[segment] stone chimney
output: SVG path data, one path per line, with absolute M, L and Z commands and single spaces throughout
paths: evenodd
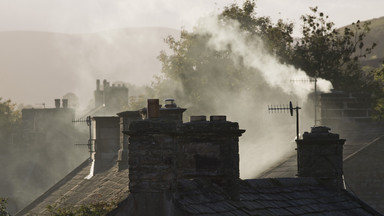
M 129 142 L 129 138 L 128 134 L 120 133 L 120 148 L 118 152 L 118 160 L 117 158 L 118 164 L 118 170 L 120 171 L 124 169 L 128 168 L 128 155 L 129 151 L 128 148 Z M 130 123 L 134 121 L 141 120 L 142 118 L 139 111 L 125 111 L 127 112 L 122 112 L 117 114 L 120 118 L 120 132 L 127 131 L 128 131 Z
M 238 193 L 239 165 L 239 151 L 238 144 L 239 138 L 246 130 L 240 130 L 237 122 L 226 121 L 226 116 L 210 116 L 210 121 L 206 121 L 204 116 L 191 116 L 191 122 L 183 124 L 179 129 L 178 140 L 178 147 L 177 168 L 178 178 L 206 178 L 223 187 L 233 199 L 238 199 Z
M 128 154 L 129 166 L 129 177 L 130 179 L 129 186 L 131 193 L 154 193 L 163 192 L 171 189 L 171 185 L 176 179 L 175 161 L 176 155 L 176 143 L 175 136 L 177 123 L 166 118 L 160 118 L 160 107 L 158 99 L 148 99 L 147 115 L 147 119 L 143 120 L 130 122 L 129 131 L 124 131 L 125 134 L 129 136 Z
M 343 178 L 343 146 L 346 139 L 340 139 L 338 134 L 329 133 L 330 128 L 321 126 L 319 127 L 314 127 L 311 129 L 311 133 L 305 132 L 302 140 L 296 140 L 297 147 L 298 177 L 313 177 L 317 179 L 325 185 L 333 189 L 339 190 L 345 188 Z
M 94 123 L 95 140 L 94 145 L 94 151 L 95 149 L 94 156 L 94 173 L 98 172 L 109 166 L 113 166 L 117 158 L 117 154 L 120 146 L 120 127 L 119 123 L 120 119 L 116 116 L 107 117 L 106 115 L 102 117 L 93 117 Z
M 183 121 L 183 114 L 186 110 L 186 109 L 178 107 L 174 99 L 170 98 L 166 99 L 165 98 L 164 105 L 165 103 L 164 108 L 160 108 L 160 112 L 159 114 L 161 119 L 164 120 L 168 121 L 172 121 L 177 124 L 178 123 L 182 123 Z
M 60 99 L 55 99 L 55 108 L 58 108 L 56 109 L 60 108 Z
M 133 215 L 169 215 L 171 199 L 170 192 L 177 190 L 175 182 L 180 179 L 204 178 L 217 184 L 224 188 L 233 199 L 238 199 L 239 160 L 238 147 L 238 138 L 245 130 L 239 130 L 238 123 L 226 121 L 226 116 L 211 116 L 210 121 L 206 121 L 206 116 L 197 118 L 191 116 L 192 122 L 182 124 L 182 113 L 186 110 L 177 107 L 172 100 L 171 105 L 159 110 L 158 100 L 148 100 L 147 118 L 143 120 L 133 121 L 129 123 L 129 130 L 124 132 L 129 138 L 128 150 L 129 172 L 129 188 L 134 207 Z

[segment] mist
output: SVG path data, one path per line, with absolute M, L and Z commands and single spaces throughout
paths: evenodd
M 233 22 L 229 25 L 218 25 L 217 17 L 211 16 L 201 19 L 193 31 L 198 34 L 210 36 L 208 42 L 196 48 L 196 55 L 199 55 L 200 48 L 219 52 L 230 49 L 233 68 L 247 74 L 247 79 L 242 81 L 240 89 L 234 89 L 226 85 L 232 78 L 219 72 L 225 70 L 224 65 L 213 63 L 209 65 L 203 81 L 209 84 L 201 86 L 190 86 L 179 79 L 167 80 L 164 88 L 159 92 L 131 92 L 130 96 L 143 95 L 147 97 L 175 98 L 179 106 L 187 108 L 186 117 L 190 115 L 227 115 L 227 120 L 239 122 L 240 128 L 247 130 L 240 140 L 240 178 L 253 178 L 289 155 L 294 153 L 296 129 L 295 118 L 286 113 L 269 113 L 267 105 L 287 104 L 291 101 L 301 107 L 300 114 L 300 132 L 307 130 L 314 124 L 314 109 L 310 95 L 315 90 L 312 82 L 292 82 L 292 80 L 310 80 L 305 72 L 288 65 L 282 64 L 265 50 L 262 40 L 249 40 L 246 33 L 240 30 L 238 23 Z M 160 48 L 168 52 L 170 51 L 162 41 L 167 36 L 163 33 L 146 36 L 136 28 L 129 33 L 120 31 L 111 31 L 95 34 L 70 35 L 56 34 L 48 36 L 49 40 L 42 40 L 40 36 L 33 33 L 40 40 L 50 42 L 51 48 L 45 49 L 41 57 L 32 53 L 25 52 L 22 59 L 29 59 L 24 65 L 18 65 L 8 61 L 2 65 L 20 73 L 30 69 L 36 68 L 23 82 L 19 82 L 17 75 L 12 80 L 12 73 L 8 73 L 8 85 L 4 85 L 3 89 L 24 89 L 10 92 L 5 91 L 7 97 L 30 103 L 51 100 L 72 91 L 79 99 L 79 111 L 84 111 L 91 102 L 96 79 L 107 79 L 112 82 L 117 81 L 127 82 L 139 86 L 149 83 L 157 73 L 162 64 L 155 59 Z M 88 157 L 87 149 L 76 149 L 74 144 L 87 142 L 87 136 L 80 132 L 76 138 L 57 141 L 56 137 L 65 134 L 77 134 L 67 122 L 68 129 L 61 128 L 63 132 L 52 131 L 46 136 L 45 145 L 31 146 L 26 143 L 10 150 L 11 155 L 20 156 L 6 168 L 6 173 L 10 173 L 5 182 L 9 185 L 7 193 L 12 194 L 11 203 L 16 203 L 20 206 L 11 206 L 16 210 L 24 206 L 64 176 Z M 187 99 L 195 87 L 204 93 L 198 103 L 193 103 Z M 318 87 L 320 91 L 327 92 L 333 87 L 327 80 L 318 79 Z M 43 87 L 33 88 L 43 78 L 56 77 L 55 74 L 60 74 L 59 78 L 53 79 Z M 52 65 L 49 59 L 53 56 L 58 57 Z M 36 91 L 25 93 L 25 86 Z M 33 62 L 48 62 L 33 67 Z M 179 31 L 171 30 L 167 32 L 175 35 Z M 45 73 L 36 75 L 39 69 Z M 8 50 L 15 49 L 9 45 Z M 190 78 L 197 74 L 189 74 Z M 49 102 L 46 107 L 52 107 Z M 12 38 L 11 32 L 7 37 Z M 7 160 L 12 161 L 7 157 L 3 157 Z M 50 54 L 53 50 L 55 55 Z
M 227 120 L 239 122 L 240 128 L 247 130 L 241 138 L 239 146 L 240 150 L 240 172 L 241 178 L 253 178 L 286 157 L 295 153 L 296 118 L 290 116 L 289 112 L 269 113 L 268 105 L 287 105 L 291 101 L 302 108 L 299 113 L 300 119 L 300 134 L 314 126 L 314 108 L 313 101 L 314 83 L 310 82 L 310 78 L 304 71 L 297 69 L 290 65 L 282 64 L 265 50 L 263 43 L 259 38 L 250 40 L 246 32 L 240 30 L 238 23 L 234 21 L 227 25 L 218 24 L 217 16 L 209 16 L 199 20 L 198 24 L 194 29 L 193 33 L 209 37 L 208 42 L 200 45 L 202 47 L 192 47 L 197 52 L 191 55 L 198 55 L 201 50 L 208 50 L 220 52 L 230 51 L 233 64 L 233 70 L 240 70 L 236 76 L 240 76 L 244 73 L 248 73 L 245 80 L 240 84 L 241 88 L 234 88 L 227 84 L 230 77 L 222 71 L 228 70 L 224 64 L 206 63 L 204 66 L 210 69 L 201 74 L 192 74 L 196 72 L 194 65 L 190 74 L 182 73 L 179 78 L 173 79 L 174 90 L 167 92 L 168 96 L 175 94 L 181 105 L 191 109 L 185 115 L 196 115 L 201 114 L 208 115 L 227 115 Z M 183 82 L 182 76 L 200 76 L 209 84 L 191 87 L 189 82 Z M 317 79 L 318 91 L 327 92 L 332 88 L 331 82 L 321 79 Z M 191 104 L 186 100 L 196 89 L 203 94 L 199 95 L 198 104 Z M 296 82 L 292 80 L 307 81 L 305 82 Z

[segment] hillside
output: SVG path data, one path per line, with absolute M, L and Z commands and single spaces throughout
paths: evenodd
M 363 59 L 362 61 L 363 65 L 369 65 L 375 67 L 376 67 L 381 64 L 384 59 L 384 16 L 379 18 L 363 21 L 365 22 L 370 21 L 371 23 L 370 27 L 371 29 L 369 33 L 367 35 L 365 39 L 365 44 L 372 44 L 374 41 L 377 45 L 373 51 L 371 55 L 369 55 L 367 59 Z M 346 27 L 352 27 L 350 26 L 346 26 L 342 28 L 340 29 L 342 29 Z
M 140 84 L 150 83 L 153 75 L 160 73 L 161 65 L 157 58 L 161 50 L 167 50 L 167 45 L 162 41 L 169 35 L 178 36 L 180 31 L 167 28 L 128 28 L 89 34 L 65 34 L 45 32 L 16 31 L 10 32 L 0 32 L 0 97 L 8 99 L 9 98 L 18 103 L 35 105 L 44 102 L 49 106 L 53 106 L 53 99 L 58 98 L 69 92 L 73 92 L 83 99 L 90 98 L 95 87 L 96 78 Z

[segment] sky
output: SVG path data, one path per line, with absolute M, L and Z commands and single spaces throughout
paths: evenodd
M 133 27 L 166 27 L 178 30 L 182 28 L 190 30 L 195 26 L 199 18 L 212 13 L 220 13 L 224 7 L 234 3 L 242 5 L 245 0 L 0 0 L 0 32 L 13 31 L 39 31 L 74 34 L 79 33 L 89 33 Z M 260 0 L 256 0 L 256 13 L 261 16 L 270 16 L 274 22 L 280 19 L 287 20 L 295 23 L 296 27 L 293 36 L 299 36 L 300 28 L 300 15 L 310 13 L 309 7 L 318 6 L 320 11 L 325 12 L 336 25 L 336 27 L 341 27 L 358 20 L 366 20 L 384 16 L 384 0 Z M 18 87 L 13 83 L 20 83 L 18 76 L 13 75 L 14 81 L 10 80 L 9 74 L 11 70 L 5 71 L 0 69 L 0 97 L 13 99 L 13 101 L 33 104 L 33 101 L 53 101 L 45 90 L 41 88 L 34 88 L 34 95 L 46 94 L 45 99 L 37 99 L 25 94 L 25 90 L 17 91 Z M 4 55 L 0 61 L 15 64 L 20 64 L 28 68 L 28 63 L 20 60 L 23 53 L 12 59 L 8 51 L 3 47 Z M 96 78 L 110 80 L 115 78 L 110 75 L 111 71 L 98 68 L 100 70 L 104 70 L 102 75 Z M 55 70 L 48 67 L 47 70 L 51 70 L 51 77 L 56 79 L 56 82 L 60 82 L 60 77 Z M 25 59 L 33 66 L 42 62 L 35 62 L 34 58 L 26 55 Z M 152 73 L 159 73 L 160 67 L 158 60 L 153 56 L 153 62 L 158 66 L 157 70 L 151 69 Z M 79 71 L 89 71 L 94 70 L 93 65 L 89 63 L 85 69 L 79 66 Z M 130 78 L 121 80 L 125 82 L 134 78 L 137 83 L 138 74 L 132 74 Z M 94 76 L 88 76 L 87 83 L 94 85 Z M 19 46 L 22 53 L 23 43 L 10 46 Z M 32 82 L 23 76 L 25 82 Z M 152 81 L 144 77 L 148 84 Z M 106 68 L 112 62 L 107 61 Z M 117 72 L 115 77 L 122 77 Z M 35 43 L 30 39 L 28 44 Z M 95 52 L 96 57 L 102 56 Z M 35 86 L 45 86 L 40 83 Z M 17 71 L 24 74 L 26 71 Z M 54 80 L 49 80 L 55 85 Z M 122 68 L 121 64 L 116 66 Z M 156 56 L 160 53 L 156 51 Z M 68 92 L 69 90 L 59 90 Z M 49 92 L 53 94 L 58 92 Z M 13 47 L 9 48 L 14 51 Z
M 151 27 L 156 26 L 173 28 L 178 29 L 182 28 L 191 29 L 198 18 L 206 14 L 217 11 L 221 11 L 223 7 L 235 2 L 242 4 L 245 0 L 122 0 L 11 0 L 0 0 L 0 31 L 28 30 L 67 33 L 86 33 L 118 28 L 133 27 Z M 357 20 L 365 20 L 384 16 L 384 0 L 277 0 L 258 0 L 256 3 L 258 8 L 257 13 L 264 16 L 269 16 L 274 20 L 281 18 L 285 20 L 290 20 L 297 23 L 297 33 L 299 30 L 299 19 L 301 15 L 309 12 L 308 7 L 319 6 L 319 9 L 329 15 L 332 20 L 340 27 Z

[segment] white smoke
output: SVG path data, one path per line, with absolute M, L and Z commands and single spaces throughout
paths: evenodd
M 211 36 L 207 46 L 217 51 L 224 51 L 230 47 L 234 61 L 241 58 L 247 69 L 251 69 L 258 76 L 252 76 L 250 82 L 244 84 L 241 94 L 224 91 L 215 95 L 217 100 L 213 101 L 216 112 L 227 114 L 230 120 L 239 122 L 240 127 L 247 130 L 240 142 L 240 170 L 242 178 L 252 178 L 261 173 L 288 155 L 294 153 L 295 145 L 294 141 L 295 135 L 295 119 L 287 114 L 268 114 L 268 104 L 287 104 L 290 100 L 303 108 L 300 112 L 300 131 L 308 130 L 313 124 L 314 109 L 311 101 L 307 103 L 309 94 L 314 92 L 314 83 L 310 82 L 311 78 L 303 71 L 286 64 L 281 64 L 274 56 L 269 54 L 264 48 L 263 42 L 259 39 L 249 40 L 247 33 L 241 30 L 238 22 L 233 21 L 229 24 L 221 25 L 216 15 L 200 19 L 193 32 Z M 317 78 L 318 92 L 328 92 L 333 87 L 329 81 Z M 291 82 L 294 80 L 302 80 L 307 82 Z

